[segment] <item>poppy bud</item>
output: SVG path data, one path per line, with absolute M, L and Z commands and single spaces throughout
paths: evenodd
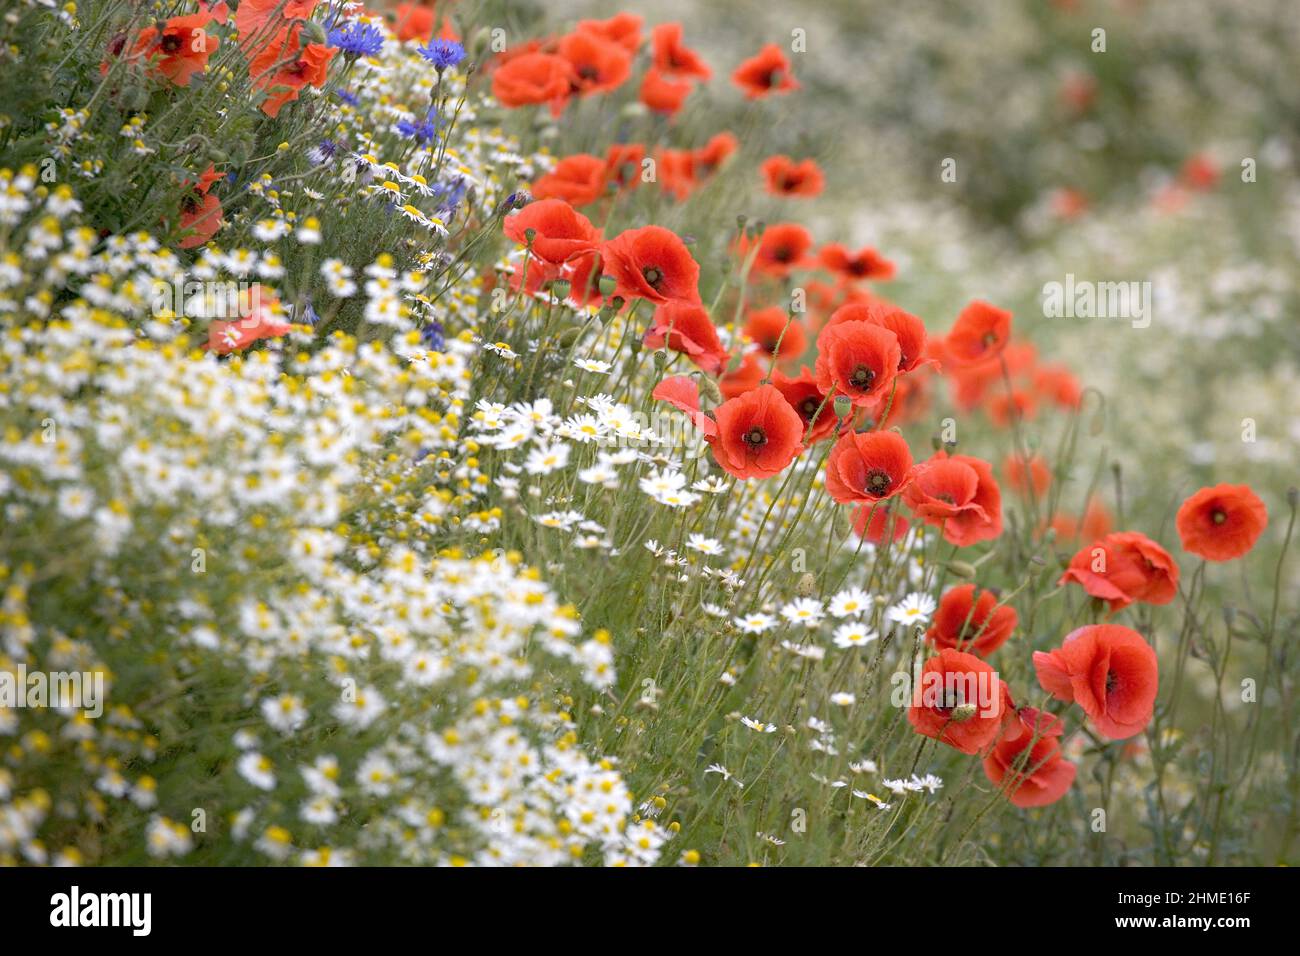
M 668 360 L 667 353 L 661 350 L 657 350 L 653 354 L 652 360 L 656 370 L 661 372 L 666 365 Z
M 941 436 L 936 434 L 931 437 L 931 446 L 934 451 L 939 451 L 943 446 L 943 440 Z
M 810 572 L 805 572 L 800 578 L 795 589 L 797 596 L 806 598 L 811 596 L 816 593 L 817 587 L 816 577 Z
M 571 326 L 562 329 L 557 333 L 555 341 L 561 348 L 568 348 L 575 342 L 581 333 L 582 329 L 580 326 Z
M 714 404 L 721 404 L 723 399 L 720 391 L 715 381 L 710 377 L 702 373 L 696 375 L 699 385 L 701 394 L 706 397 Z
M 307 19 L 302 22 L 301 34 L 309 43 L 324 44 L 327 42 L 327 35 L 323 27 L 318 21 Z
M 737 225 L 739 229 L 743 231 L 748 220 L 747 215 L 743 214 L 739 214 L 736 218 Z
M 611 295 L 617 286 L 617 281 L 614 276 L 603 275 L 599 278 L 598 285 L 599 291 L 602 297 L 607 297 Z
M 1232 605 L 1224 605 L 1222 609 L 1222 614 L 1226 627 L 1231 630 L 1236 614 L 1236 608 Z
M 1294 509 L 1300 501 L 1300 489 L 1297 489 L 1294 485 L 1287 490 L 1286 499 L 1290 507 Z
M 967 562 L 958 560 L 949 563 L 948 568 L 955 576 L 967 579 L 974 579 L 976 575 L 976 570 L 974 566 Z

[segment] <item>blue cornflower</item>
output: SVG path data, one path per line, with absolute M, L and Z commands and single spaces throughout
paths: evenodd
M 466 56 L 466 50 L 459 42 L 443 39 L 434 39 L 426 46 L 418 47 L 417 50 L 425 60 L 429 62 L 440 72 L 458 65 Z
M 427 143 L 436 138 L 438 130 L 438 125 L 435 109 L 430 109 L 425 118 L 421 120 L 400 120 L 396 125 L 397 130 L 402 136 L 415 139 L 422 144 Z
M 420 330 L 420 338 L 424 347 L 432 351 L 445 352 L 445 335 L 443 327 L 439 322 L 431 320 Z
M 333 92 L 342 101 L 354 107 L 358 106 L 360 102 L 359 98 L 355 94 L 343 89 L 337 89 Z
M 382 49 L 384 44 L 384 33 L 374 25 L 356 20 L 351 20 L 342 27 L 331 30 L 328 35 L 329 44 L 340 49 L 346 57 L 354 58 L 377 55 Z

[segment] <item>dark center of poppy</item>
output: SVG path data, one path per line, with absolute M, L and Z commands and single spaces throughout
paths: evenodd
M 1226 513 L 1221 509 L 1216 509 L 1211 513 L 1212 520 L 1215 525 L 1221 525 L 1226 521 L 1227 517 Z
M 890 486 L 892 482 L 891 476 L 885 471 L 878 469 L 874 469 L 868 473 L 866 481 L 866 489 L 872 493 L 878 495 L 883 494 Z
M 1118 683 L 1118 680 L 1114 672 L 1108 670 L 1106 677 L 1105 685 L 1106 693 L 1109 694 L 1114 690 Z
M 298 78 L 304 77 L 310 65 L 304 60 L 299 60 L 289 67 L 286 72 L 291 75 Z
M 664 278 L 663 272 L 656 266 L 650 266 L 643 268 L 642 273 L 645 280 L 652 288 L 658 289 Z
M 577 74 L 580 79 L 587 80 L 592 80 L 598 78 L 599 74 L 595 66 L 589 64 L 585 64 L 577 69 Z
M 767 443 L 767 437 L 762 427 L 757 425 L 753 425 L 747 430 L 742 437 L 743 442 L 752 448 L 760 447 Z
M 817 413 L 821 406 L 821 402 L 815 397 L 810 396 L 801 403 L 800 410 L 802 417 L 806 420 L 812 420 Z
M 985 333 L 980 342 L 986 347 L 989 347 L 996 343 L 997 339 L 997 335 L 991 331 Z
M 955 505 L 955 498 L 950 494 L 946 493 L 942 493 L 936 496 L 939 500 L 951 505 Z
M 792 261 L 794 257 L 793 250 L 789 247 L 781 246 L 774 249 L 772 253 L 772 258 L 777 261 L 784 263 Z
M 161 50 L 168 54 L 172 54 L 176 52 L 181 48 L 182 44 L 180 37 L 173 35 L 167 35 L 162 40 L 160 44 Z
M 773 69 L 763 76 L 760 80 L 761 84 L 769 88 L 775 87 L 779 84 L 782 70 L 778 69 Z
M 861 390 L 865 390 L 869 388 L 875 377 L 874 371 L 863 363 L 854 368 L 849 378 L 849 383 L 856 388 Z

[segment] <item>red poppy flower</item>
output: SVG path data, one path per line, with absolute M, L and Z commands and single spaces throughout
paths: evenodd
M 162 25 L 161 31 L 156 27 L 150 27 L 141 31 L 131 52 L 131 58 L 143 58 L 151 62 L 153 71 L 179 86 L 188 86 L 192 77 L 205 72 L 211 55 L 219 46 L 219 38 L 206 32 L 203 28 L 214 18 L 205 11 L 193 15 L 171 18 Z
M 392 30 L 400 41 L 405 42 L 409 40 L 418 39 L 427 44 L 432 40 L 435 23 L 435 13 L 432 7 L 419 4 L 398 4 L 395 9 L 396 19 Z
M 274 41 L 279 31 L 266 30 L 267 24 L 274 18 L 280 30 L 296 20 L 309 19 L 319 0 L 247 0 L 243 0 L 236 9 L 234 17 L 239 42 L 245 53 L 251 55 Z
M 263 292 L 260 284 L 254 284 L 251 288 L 240 293 L 238 302 L 241 318 L 233 320 L 215 320 L 210 323 L 208 341 L 201 347 L 221 355 L 246 348 L 258 339 L 279 337 L 288 333 L 292 326 L 277 315 L 278 303 L 275 298 Z
M 1080 584 L 1088 594 L 1106 601 L 1113 612 L 1135 602 L 1163 605 L 1172 602 L 1176 594 L 1180 570 L 1169 553 L 1140 532 L 1115 532 L 1083 548 L 1075 554 L 1058 583 L 1074 582 Z
M 902 515 L 884 505 L 876 504 L 858 506 L 855 511 L 853 528 L 858 537 L 865 538 L 868 542 L 879 545 L 888 534 L 890 541 L 897 541 L 905 536 L 911 523 Z
M 841 306 L 832 313 L 827 324 L 831 325 L 855 321 L 863 321 L 889 330 L 895 334 L 900 348 L 898 372 L 910 372 L 929 360 L 926 357 L 927 335 L 923 321 L 918 317 L 885 301 L 875 299 L 864 302 L 851 302 Z
M 1088 716 L 1099 733 L 1111 739 L 1125 739 L 1142 731 L 1151 719 L 1158 688 L 1158 665 L 1156 653 L 1141 635 L 1127 627 L 1111 624 L 1083 626 L 1068 635 L 1060 648 L 1049 652 L 1034 652 L 1033 661 L 1040 685 L 1057 700 L 1077 703 Z
M 702 177 L 708 177 L 723 165 L 739 148 L 738 138 L 732 133 L 724 131 L 714 135 L 702 146 L 692 152 L 691 157 L 695 175 Z
M 216 173 L 213 166 L 209 166 L 196 183 L 186 183 L 186 191 L 181 200 L 180 208 L 179 227 L 184 236 L 178 243 L 180 248 L 193 248 L 208 242 L 223 225 L 223 207 L 218 197 L 208 194 L 211 187 L 222 178 L 222 174 Z
M 682 24 L 675 22 L 658 24 L 652 30 L 653 66 L 666 76 L 678 78 L 692 78 L 707 82 L 711 77 L 712 71 L 697 53 L 684 45 Z
M 549 103 L 553 114 L 558 115 L 569 97 L 574 77 L 573 68 L 568 60 L 550 53 L 534 52 L 513 57 L 496 69 L 492 78 L 492 94 L 503 106 L 510 107 Z
M 613 294 L 627 299 L 640 298 L 658 304 L 676 301 L 698 303 L 699 267 L 680 238 L 670 230 L 659 226 L 652 225 L 626 231 L 603 245 L 602 252 L 608 273 L 613 276 L 617 284 Z
M 262 104 L 262 109 L 268 116 L 276 117 L 284 104 L 299 99 L 300 90 L 308 86 L 319 88 L 324 85 L 330 62 L 339 50 L 335 47 L 314 43 L 301 43 L 301 26 L 296 24 L 291 28 L 282 30 L 254 56 L 249 65 L 249 74 L 255 88 L 266 89 L 269 94 Z
M 775 155 L 765 159 L 759 168 L 764 178 L 766 191 L 772 195 L 807 197 L 814 197 L 820 194 L 824 187 L 824 176 L 816 162 L 811 158 L 796 162 L 791 157 L 784 155 Z
M 675 300 L 659 306 L 654 313 L 653 323 L 644 340 L 645 347 L 653 350 L 666 347 L 684 354 L 703 370 L 712 374 L 719 372 L 729 359 L 728 353 L 719 340 L 717 330 L 706 309 L 700 304 Z
M 715 410 L 717 435 L 709 439 L 718 464 L 731 475 L 742 479 L 771 477 L 781 472 L 804 448 L 801 441 L 804 426 L 799 416 L 773 385 L 762 385 L 724 403 Z
M 1009 486 L 1019 494 L 1028 496 L 1032 482 L 1033 495 L 1040 499 L 1044 497 L 1051 484 L 1051 472 L 1042 457 L 1038 455 L 1031 456 L 1026 464 L 1024 456 L 1013 454 L 1004 459 L 1002 468 L 1004 476 Z
M 618 45 L 630 55 L 638 51 L 642 43 L 641 30 L 643 18 L 635 14 L 624 12 L 605 20 L 580 20 L 577 25 L 577 32 L 587 33 Z
M 995 358 L 1006 348 L 1010 334 L 1012 313 L 978 300 L 965 306 L 945 339 L 945 353 L 949 361 L 955 366 L 969 366 Z
M 995 742 L 1012 713 L 1010 694 L 992 667 L 973 655 L 945 647 L 924 664 L 907 713 L 908 721 L 919 734 L 939 740 L 964 753 L 976 754 Z
M 1044 807 L 1060 799 L 1072 787 L 1077 771 L 1076 766 L 1064 758 L 1058 739 L 1063 731 L 1062 721 L 1054 716 L 1027 707 L 1022 708 L 983 763 L 986 775 L 991 782 L 1001 787 L 1012 804 L 1021 808 Z
M 590 154 L 576 154 L 561 159 L 552 171 L 542 176 L 534 183 L 533 194 L 536 199 L 557 198 L 577 206 L 587 205 L 604 196 L 607 179 L 607 167 L 604 159 Z
M 811 233 L 803 226 L 793 223 L 781 223 L 768 226 L 757 240 L 758 250 L 751 268 L 754 274 L 785 277 L 795 268 L 807 264 L 807 251 L 813 244 Z M 748 256 L 754 241 L 743 235 L 737 242 L 737 249 L 742 258 Z
M 897 373 L 901 352 L 897 336 L 886 328 L 862 321 L 853 321 L 827 325 L 818 336 L 815 369 L 818 385 L 825 392 L 834 392 L 848 396 L 855 406 L 874 407 L 889 396 Z
M 1267 525 L 1267 510 L 1265 504 L 1249 486 L 1221 484 L 1201 489 L 1184 501 L 1177 512 L 1176 525 L 1184 550 L 1212 561 L 1227 561 L 1241 557 L 1251 550 Z
M 663 149 L 656 153 L 657 177 L 662 191 L 670 195 L 677 201 L 683 201 L 697 186 L 694 152 L 689 150 Z
M 904 500 L 917 516 L 930 525 L 942 527 L 944 538 L 949 542 L 960 547 L 995 538 L 1001 533 L 1002 527 L 1000 490 L 993 476 L 991 466 L 985 461 L 970 456 L 952 455 L 940 450 L 928 460 L 915 466 L 912 481 L 904 492 Z
M 765 372 L 752 351 L 744 354 L 740 364 L 733 370 L 725 373 L 718 381 L 719 390 L 724 397 L 730 399 L 743 394 L 759 386 L 765 377 Z
M 984 658 L 1002 645 L 1012 634 L 1018 622 L 1018 613 L 1009 605 L 998 606 L 998 594 L 989 590 L 977 591 L 975 584 L 969 583 L 950 588 L 942 598 L 926 638 L 939 647 L 948 647 L 968 651 Z
M 1073 409 L 1080 407 L 1082 397 L 1082 391 L 1077 379 L 1069 369 L 1060 365 L 1044 365 L 1034 371 L 1032 380 L 1035 393 L 1042 398 L 1064 408 Z
M 644 76 L 639 95 L 640 101 L 652 111 L 671 115 L 679 111 L 692 89 L 691 82 L 683 80 L 674 80 L 667 77 L 656 68 L 652 66 Z
M 1203 191 L 1212 190 L 1217 184 L 1220 174 L 1218 166 L 1207 154 L 1199 153 L 1187 158 L 1180 171 L 1179 177 L 1182 184 L 1192 189 Z
M 631 71 L 631 54 L 623 47 L 593 32 L 580 30 L 559 39 L 557 54 L 572 65 L 571 91 L 581 96 L 614 90 L 627 80 Z
M 828 243 L 822 247 L 819 253 L 819 260 L 824 267 L 844 279 L 849 281 L 866 280 L 876 280 L 885 281 L 894 277 L 896 271 L 894 263 L 884 258 L 873 248 L 865 247 L 855 252 L 848 250 L 846 246 L 836 243 Z
M 745 334 L 763 351 L 775 358 L 796 358 L 804 352 L 807 346 L 807 337 L 801 325 L 780 306 L 772 306 L 753 311 L 748 316 L 744 329 Z
M 520 245 L 528 245 L 527 233 L 530 229 L 534 233 L 530 248 L 532 255 L 543 262 L 556 267 L 562 266 L 582 255 L 594 253 L 601 239 L 600 233 L 585 216 L 578 212 L 568 203 L 560 199 L 541 199 L 506 217 L 503 223 L 503 230 L 508 237 Z
M 1033 394 L 1020 388 L 1013 387 L 1009 394 L 1005 390 L 996 392 L 987 398 L 987 410 L 990 420 L 996 425 L 1003 428 L 1012 427 L 1016 422 L 1029 420 L 1035 417 L 1037 410 L 1037 405 Z
M 771 381 L 800 416 L 804 424 L 804 441 L 808 444 L 813 444 L 830 435 L 834 430 L 837 422 L 832 403 L 827 395 L 819 388 L 811 371 L 804 365 L 798 377 L 789 377 L 778 370 L 773 373 Z
M 785 93 L 799 88 L 799 84 L 792 74 L 790 64 L 780 47 L 775 44 L 767 44 L 753 57 L 742 62 L 732 75 L 731 80 L 750 99 L 760 99 L 772 94 Z
M 839 503 L 867 503 L 892 497 L 903 489 L 910 479 L 913 462 L 909 447 L 901 435 L 892 431 L 855 432 L 848 431 L 837 440 L 827 459 L 825 483 L 828 493 Z
M 666 402 L 688 415 L 695 426 L 707 437 L 717 436 L 717 427 L 713 419 L 700 410 L 698 383 L 689 376 L 671 376 L 662 380 L 652 392 L 652 398 Z
M 618 185 L 620 189 L 636 189 L 641 183 L 642 164 L 645 158 L 645 146 L 639 143 L 618 143 L 610 146 L 606 152 L 605 159 L 608 179 Z

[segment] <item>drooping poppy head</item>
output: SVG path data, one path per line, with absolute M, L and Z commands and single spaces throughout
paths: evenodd
M 682 24 L 675 22 L 657 24 L 652 30 L 653 66 L 666 76 L 681 79 L 710 80 L 712 73 L 711 69 L 696 52 L 684 45 Z
M 649 109 L 655 112 L 670 115 L 677 113 L 682 107 L 693 88 L 689 81 L 672 79 L 666 76 L 655 67 L 651 67 L 644 76 L 639 95 L 640 101 Z
M 1112 612 L 1135 602 L 1163 605 L 1172 602 L 1177 592 L 1179 568 L 1167 551 L 1140 532 L 1116 532 L 1108 535 L 1079 550 L 1073 557 L 1058 583 L 1076 582 L 1090 595 L 1107 602 Z
M 1257 494 L 1247 485 L 1221 484 L 1201 489 L 1184 501 L 1177 512 L 1176 525 L 1184 550 L 1212 561 L 1227 561 L 1241 557 L 1251 550 L 1267 525 L 1267 508 Z
M 776 358 L 798 358 L 807 348 L 807 338 L 802 326 L 792 315 L 787 314 L 785 309 L 779 306 L 772 306 L 753 311 L 748 316 L 744 329 L 745 334 L 764 352 Z
M 785 469 L 804 448 L 801 441 L 803 430 L 802 420 L 773 385 L 768 384 L 759 386 L 725 402 L 714 411 L 718 434 L 710 439 L 715 459 L 729 474 L 742 479 L 771 477 Z
M 612 91 L 624 83 L 630 77 L 632 54 L 622 46 L 594 32 L 580 29 L 561 38 L 557 47 L 557 54 L 572 66 L 571 92 L 583 96 Z
M 767 44 L 753 57 L 741 63 L 732 75 L 732 82 L 750 99 L 759 99 L 774 94 L 786 93 L 799 88 L 799 84 L 793 75 L 790 64 L 781 48 L 775 44 Z
M 804 226 L 794 223 L 779 223 L 768 226 L 757 240 L 757 248 L 751 269 L 753 274 L 783 278 L 794 269 L 808 264 L 807 252 L 813 244 L 812 235 Z M 742 260 L 749 255 L 754 241 L 746 236 L 737 241 L 736 248 Z
M 644 346 L 649 349 L 668 348 L 682 353 L 703 370 L 711 374 L 717 374 L 729 359 L 728 352 L 721 343 L 708 311 L 701 304 L 678 301 L 674 301 L 659 306 L 654 313 L 652 324 L 645 337 Z
M 652 398 L 666 402 L 688 415 L 693 425 L 707 437 L 717 436 L 717 427 L 713 419 L 700 410 L 698 383 L 689 376 L 671 376 L 662 380 L 652 392 Z
M 818 336 L 815 369 L 818 384 L 824 391 L 846 395 L 856 407 L 875 407 L 888 397 L 897 374 L 901 351 L 897 336 L 888 329 L 864 321 L 854 321 L 826 325 Z
M 642 42 L 641 28 L 643 23 L 643 17 L 632 13 L 624 12 L 605 20 L 582 20 L 577 23 L 576 31 L 593 35 L 618 45 L 629 55 L 633 55 L 640 49 Z
M 587 205 L 604 196 L 607 179 L 607 166 L 602 158 L 589 154 L 574 154 L 560 160 L 552 171 L 538 178 L 533 187 L 533 196 L 538 199 L 561 199 L 575 206 Z
M 1031 487 L 1034 496 L 1040 499 L 1044 497 L 1051 484 L 1051 472 L 1046 463 L 1040 455 L 1032 455 L 1027 462 L 1023 455 L 1009 454 L 1003 461 L 1002 470 L 1007 483 L 1013 490 L 1022 495 L 1029 496 Z
M 1049 652 L 1034 652 L 1033 662 L 1040 684 L 1051 696 L 1068 703 L 1077 703 L 1090 719 L 1098 732 L 1109 739 L 1125 739 L 1142 731 L 1150 721 L 1158 688 L 1158 665 L 1156 653 L 1142 636 L 1130 628 L 1112 624 L 1083 626 L 1068 635 L 1060 648 Z
M 684 243 L 673 231 L 660 226 L 650 225 L 625 231 L 603 245 L 602 254 L 608 274 L 614 277 L 617 284 L 613 294 L 627 299 L 640 298 L 659 305 L 674 301 L 699 303 L 698 282 L 700 269 Z
M 931 525 L 941 527 L 945 540 L 959 547 L 998 537 L 1002 530 L 1001 495 L 990 465 L 981 459 L 939 451 L 928 460 L 916 466 L 912 480 L 904 493 L 904 500 L 918 518 Z
M 1004 643 L 1012 634 L 1018 622 L 1018 613 L 1009 605 L 998 605 L 998 594 L 989 590 L 978 590 L 973 582 L 950 588 L 942 598 L 926 638 L 939 647 L 951 647 L 986 657 Z
M 766 190 L 770 194 L 782 196 L 811 198 L 819 195 L 824 187 L 824 177 L 820 168 L 814 160 L 810 158 L 797 162 L 787 155 L 774 155 L 764 160 L 760 167 Z
M 567 59 L 550 53 L 530 52 L 513 57 L 495 69 L 492 79 L 492 95 L 504 106 L 511 108 L 539 104 L 550 104 L 553 115 L 559 115 L 570 94 L 575 77 L 572 65 Z
M 833 434 L 836 424 L 836 417 L 830 397 L 820 389 L 810 369 L 803 366 L 798 377 L 790 377 L 777 370 L 772 375 L 772 383 L 782 394 L 799 415 L 804 424 L 804 443 L 810 445 Z
M 945 647 L 923 665 L 918 685 L 912 689 L 912 702 L 907 712 L 908 721 L 919 734 L 939 740 L 966 754 L 975 754 L 990 746 L 999 736 L 1012 711 L 1010 694 L 992 667 L 973 655 Z
M 997 357 L 1005 349 L 1010 337 L 1012 313 L 977 299 L 964 308 L 946 337 L 945 344 L 945 355 L 951 364 L 958 367 L 978 364 Z
M 601 238 L 600 233 L 585 216 L 578 212 L 566 201 L 559 199 L 542 199 L 531 203 L 503 219 L 503 230 L 510 239 L 522 245 L 528 245 L 527 233 L 532 230 L 533 237 L 530 248 L 533 256 L 546 263 L 556 266 L 563 265 L 581 255 L 594 252 Z
M 759 386 L 765 377 L 764 370 L 753 352 L 746 352 L 739 365 L 734 369 L 725 373 L 718 381 L 719 390 L 724 397 L 730 399 L 743 394 Z
M 853 529 L 856 535 L 877 546 L 887 539 L 896 542 L 905 536 L 911 523 L 893 507 L 879 502 L 868 505 L 861 505 L 855 508 Z
M 821 248 L 818 258 L 824 267 L 846 281 L 880 280 L 885 281 L 894 277 L 896 271 L 895 264 L 881 256 L 874 248 L 864 247 L 854 253 L 840 243 L 828 243 Z
M 861 433 L 850 430 L 838 439 L 828 457 L 826 467 L 826 490 L 839 503 L 868 503 L 889 498 L 902 491 L 910 479 L 913 462 L 909 447 L 902 435 L 892 431 L 877 431 Z
M 1027 707 L 1020 710 L 983 763 L 986 775 L 991 782 L 1001 787 L 1011 803 L 1021 809 L 1046 806 L 1060 799 L 1072 787 L 1077 771 L 1076 766 L 1064 758 L 1059 741 L 1063 728 L 1060 718 Z

